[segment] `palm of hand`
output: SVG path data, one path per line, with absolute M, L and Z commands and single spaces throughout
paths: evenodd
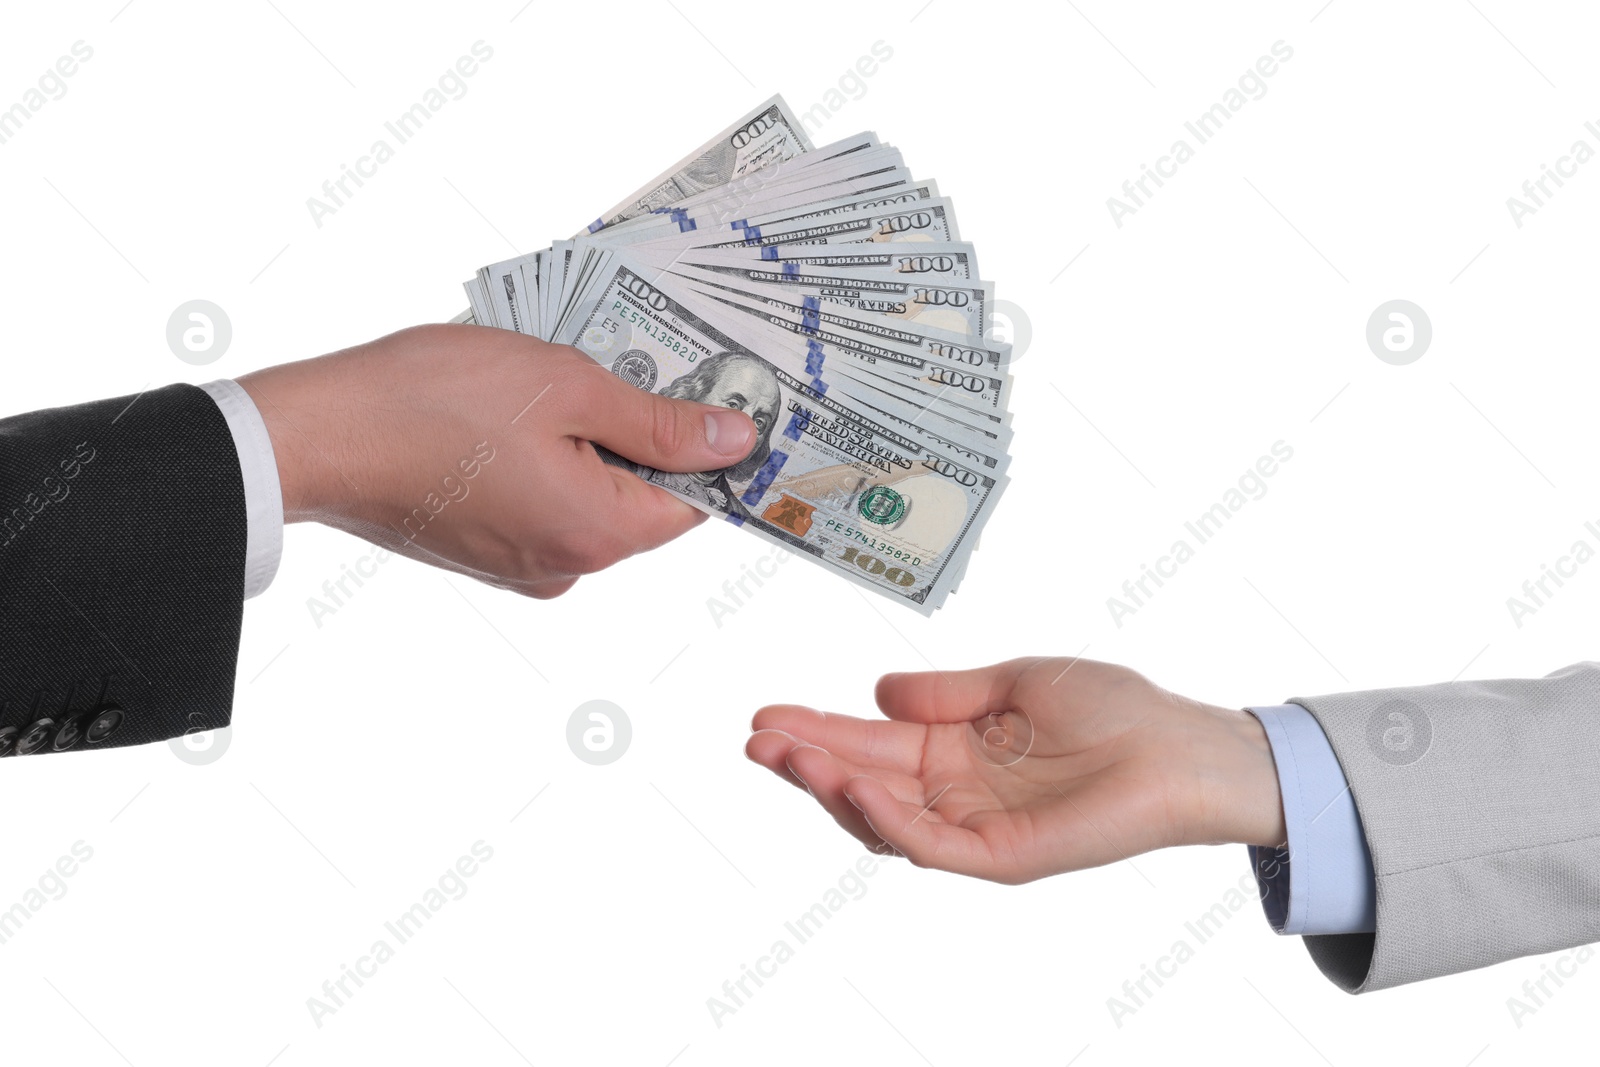
M 903 853 L 915 863 L 1011 883 L 1106 863 L 1183 839 L 1192 806 L 1162 765 L 1183 733 L 1173 727 L 1182 704 L 1129 670 L 1083 661 L 1016 661 L 983 671 L 890 677 L 879 688 L 879 701 L 892 721 L 865 721 L 794 706 L 774 706 L 757 713 L 750 757 L 811 792 L 839 823 L 876 851 Z

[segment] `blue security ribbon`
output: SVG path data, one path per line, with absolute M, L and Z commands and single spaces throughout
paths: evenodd
M 774 450 L 768 457 L 740 499 L 748 507 L 756 506 L 786 462 L 790 455 L 779 450 Z
M 810 425 L 812 417 L 810 411 L 808 410 L 793 413 L 788 424 L 783 432 L 783 436 L 791 440 L 798 442 L 805 431 Z
M 805 367 L 807 373 L 815 377 L 820 375 L 825 358 L 824 348 L 821 343 L 811 338 L 807 343 L 807 355 Z

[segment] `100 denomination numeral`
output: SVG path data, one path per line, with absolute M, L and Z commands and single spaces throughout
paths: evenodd
M 855 546 L 847 546 L 841 555 L 842 560 L 854 564 L 864 572 L 875 577 L 880 577 L 898 586 L 907 587 L 914 585 L 918 579 L 911 571 L 897 566 L 891 566 L 878 557 L 859 552 Z

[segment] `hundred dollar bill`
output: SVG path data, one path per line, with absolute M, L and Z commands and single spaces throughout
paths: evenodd
M 750 219 L 737 229 L 725 231 L 726 235 L 689 233 L 650 243 L 651 250 L 662 247 L 668 251 L 678 247 L 732 248 L 774 246 L 782 256 L 790 245 L 908 242 L 959 242 L 960 238 L 953 207 L 948 198 L 939 197 L 908 203 L 896 203 L 772 224 Z M 891 199 L 900 194 L 892 192 L 884 196 Z
M 903 185 L 878 191 L 858 193 L 842 192 L 827 199 L 814 199 L 800 204 L 774 202 L 761 205 L 760 212 L 747 212 L 744 217 L 730 220 L 727 228 L 742 232 L 741 236 L 759 236 L 762 230 L 790 229 L 800 223 L 832 216 L 853 215 L 870 210 L 889 207 L 904 207 L 915 202 L 939 199 L 937 183 L 930 181 L 909 181 Z
M 777 248 L 728 248 L 685 252 L 680 262 L 698 265 L 749 263 L 762 260 L 768 269 L 783 271 L 808 268 L 884 271 L 944 282 L 956 280 L 974 280 L 980 278 L 974 245 L 963 242 L 896 244 L 808 248 L 802 246 L 779 256 Z
M 1009 346 L 971 335 L 933 328 L 931 317 L 909 319 L 818 301 L 792 291 L 764 297 L 727 286 L 713 272 L 692 277 L 682 294 L 700 296 L 695 306 L 703 317 L 722 310 L 711 320 L 726 333 L 729 329 L 728 311 L 733 308 L 779 328 L 790 336 L 780 336 L 778 343 L 805 348 L 804 364 L 820 366 L 827 361 L 854 380 L 914 405 L 913 412 L 934 410 L 990 440 L 1004 431 L 1010 391 Z M 579 278 L 602 268 L 610 254 L 590 245 L 582 248 L 584 259 Z M 629 262 L 652 282 L 669 272 L 693 274 L 669 263 L 664 269 L 629 256 Z M 561 302 L 568 311 L 579 305 L 572 299 L 584 284 L 570 278 Z M 888 279 L 899 281 L 909 276 L 885 272 Z
M 968 364 L 932 363 L 921 350 L 884 339 L 862 344 L 859 338 L 813 332 L 808 324 L 798 328 L 758 306 L 738 306 L 736 297 L 692 284 L 675 294 L 684 299 L 695 298 L 694 311 L 749 350 L 802 363 L 806 374 L 823 379 L 832 396 L 848 397 L 852 406 L 885 417 L 889 428 L 926 435 L 964 462 L 981 460 L 984 466 L 1003 470 L 1012 434 L 1006 404 L 1011 385 L 1009 373 L 1002 369 L 997 377 L 976 372 Z
M 909 170 L 899 163 L 896 151 L 891 162 L 877 149 L 869 159 L 865 153 L 849 155 L 825 166 L 810 168 L 781 182 L 776 175 L 782 164 L 762 168 L 714 190 L 599 231 L 590 238 L 612 244 L 637 244 L 702 231 L 711 234 L 742 231 L 752 218 L 779 220 L 819 206 L 838 206 L 835 210 L 858 210 L 918 187 Z M 903 201 L 914 197 L 901 195 Z
M 599 217 L 582 232 L 592 233 L 608 226 L 652 211 L 782 159 L 808 152 L 813 148 L 802 127 L 781 96 L 774 96 Z
M 803 355 L 806 372 L 822 378 L 832 398 L 847 398 L 851 406 L 902 432 L 922 434 L 962 462 L 977 462 L 993 469 L 1004 469 L 1012 434 L 1004 404 L 1010 385 L 1009 377 L 992 378 L 963 371 L 928 367 L 919 375 L 895 363 L 892 373 L 859 360 L 854 352 L 818 337 L 791 335 L 777 316 L 751 315 L 704 291 L 695 311 L 753 352 Z M 695 295 L 691 287 L 682 296 Z M 968 383 L 980 393 L 968 392 Z
M 982 336 L 988 331 L 993 300 L 993 284 L 980 281 L 935 282 L 913 275 L 867 271 L 822 270 L 814 268 L 778 269 L 774 263 L 732 263 L 704 258 L 672 266 L 673 273 L 696 280 L 723 284 L 743 292 L 761 295 L 782 291 L 790 301 L 804 305 L 835 305 L 861 313 L 872 313 L 897 322 L 911 323 L 970 336 Z
M 767 212 L 765 203 L 760 214 L 752 210 L 737 212 L 724 210 L 720 216 L 704 219 L 688 216 L 685 225 L 670 227 L 662 225 L 630 231 L 619 228 L 614 238 L 609 232 L 598 236 L 614 245 L 627 245 L 634 255 L 675 258 L 689 248 L 705 251 L 753 251 L 765 258 L 776 258 L 779 247 L 750 240 L 753 230 L 759 235 L 762 227 L 792 233 L 804 220 L 814 220 L 826 215 L 860 216 L 872 210 L 895 206 L 905 209 L 916 202 L 940 199 L 936 182 L 896 179 L 894 184 L 828 201 L 813 201 L 798 208 Z M 810 195 L 827 195 L 814 190 Z M 953 220 L 948 231 L 954 234 Z M 925 238 L 919 232 L 915 239 Z
M 728 181 L 640 215 L 604 227 L 607 237 L 613 237 L 659 221 L 659 216 L 666 215 L 674 219 L 684 214 L 704 211 L 708 204 L 725 201 L 733 214 L 747 214 L 779 190 L 828 184 L 842 175 L 875 173 L 901 163 L 899 152 L 879 145 L 874 134 L 864 133 L 807 153 L 792 156 L 746 172 Z
M 993 378 L 939 367 L 908 373 L 900 367 L 869 366 L 854 357 L 855 353 L 817 339 L 786 336 L 775 317 L 747 315 L 715 296 L 710 302 L 698 302 L 695 309 L 720 329 L 757 351 L 804 351 L 807 370 L 822 377 L 834 397 L 846 397 L 854 405 L 870 405 L 920 429 L 965 443 L 989 455 L 1001 455 L 1010 442 L 1009 414 L 1004 405 L 1010 387 L 1010 378 Z M 689 289 L 684 295 L 712 296 L 708 291 Z M 765 340 L 757 342 L 747 330 L 754 326 Z
M 696 230 L 717 231 L 742 230 L 755 212 L 799 211 L 826 198 L 848 200 L 886 197 L 913 187 L 911 172 L 902 165 L 861 171 L 845 167 L 830 173 L 816 175 L 816 184 L 791 183 L 780 188 L 763 190 L 759 200 L 740 193 L 709 198 L 688 207 L 675 206 L 606 230 L 594 236 L 615 243 L 636 243 Z
M 866 175 L 905 165 L 901 152 L 891 146 L 877 144 L 869 135 L 861 135 L 851 141 L 855 149 L 825 155 L 819 150 L 776 160 L 760 167 L 749 169 L 726 182 L 713 185 L 651 210 L 656 214 L 673 214 L 698 208 L 713 200 L 732 198 L 758 202 L 775 192 L 799 187 L 824 185 L 846 174 Z M 625 228 L 633 227 L 649 217 L 647 213 L 613 225 Z M 836 146 L 826 146 L 830 152 Z
M 1003 373 L 1012 358 L 1008 343 L 991 341 L 984 334 L 972 335 L 937 329 L 923 323 L 907 322 L 817 301 L 813 307 L 784 293 L 748 293 L 727 285 L 721 280 L 694 282 L 693 289 L 760 315 L 777 319 L 806 335 L 837 341 L 841 346 L 861 344 L 870 339 L 902 346 L 922 353 L 938 364 L 981 369 L 986 373 Z M 896 361 L 891 348 L 862 350 L 888 361 Z
M 913 428 L 895 429 L 830 394 L 790 359 L 767 359 L 739 343 L 686 306 L 670 279 L 652 284 L 643 272 L 617 257 L 597 277 L 555 341 L 572 344 L 625 380 L 659 394 L 740 408 L 750 414 L 758 430 L 758 443 L 749 458 L 727 469 L 701 474 L 672 474 L 609 458 L 697 507 L 788 548 L 866 587 L 928 614 L 941 604 L 964 565 L 973 538 L 1004 487 L 1005 475 L 959 461 Z

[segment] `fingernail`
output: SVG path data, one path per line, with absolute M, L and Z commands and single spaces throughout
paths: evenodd
M 748 417 L 739 412 L 729 409 L 707 412 L 705 419 L 705 434 L 708 445 L 720 455 L 732 458 L 742 457 L 749 453 L 753 440 L 753 424 Z
M 795 769 L 791 759 L 786 758 L 785 762 L 786 766 L 792 775 L 814 796 L 815 794 L 805 776 Z
M 859 801 L 850 792 L 845 792 L 846 799 L 859 810 L 864 811 L 864 809 Z

